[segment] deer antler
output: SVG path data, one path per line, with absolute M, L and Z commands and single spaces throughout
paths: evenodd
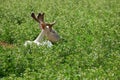
M 44 28 L 41 26 L 44 22 L 45 24 L 44 19 L 44 13 L 39 13 L 37 17 L 36 17 L 34 13 L 32 13 L 31 16 L 34 20 L 38 22 L 40 26 L 41 29 L 41 27 Z
M 38 18 L 36 17 L 34 13 L 32 13 L 31 16 L 32 18 L 38 22 L 39 22 Z
M 44 13 L 39 13 L 37 17 L 37 18 L 40 22 L 44 22 Z
M 44 22 L 44 13 L 39 13 L 37 17 L 36 17 L 34 13 L 32 13 L 31 16 L 33 19 L 40 23 L 40 22 Z

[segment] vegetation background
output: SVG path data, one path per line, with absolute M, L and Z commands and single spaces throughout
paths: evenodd
M 120 80 L 120 0 L 48 0 L 0 0 L 0 80 L 57 80 Z M 33 20 L 30 15 L 33 11 L 37 14 L 40 12 L 45 12 L 45 19 L 47 22 L 51 22 L 55 20 L 57 22 L 54 28 L 64 40 L 62 40 L 54 45 L 52 48 L 48 48 L 45 46 L 39 47 L 35 45 L 25 47 L 23 44 L 27 40 L 34 40 L 40 31 L 39 26 L 38 28 L 38 23 Z

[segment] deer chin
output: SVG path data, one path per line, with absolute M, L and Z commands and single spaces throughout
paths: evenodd
M 57 40 L 53 39 L 47 39 L 51 42 L 54 43 L 60 41 L 56 39 Z

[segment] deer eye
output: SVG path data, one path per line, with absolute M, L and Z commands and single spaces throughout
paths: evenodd
M 46 28 L 49 28 L 49 26 L 46 26 Z

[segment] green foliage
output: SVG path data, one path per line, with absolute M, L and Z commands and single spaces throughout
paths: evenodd
M 120 80 L 120 49 L 119 51 L 120 43 L 120 8 L 119 3 L 120 5 L 120 0 L 100 0 L 102 1 L 96 0 L 62 0 L 64 1 L 58 0 L 20 0 L 0 0 L 0 55 L 0 80 L 57 80 L 110 80 Z M 59 42 L 55 44 L 51 49 L 45 46 L 41 46 L 39 47 L 35 45 L 26 47 L 23 45 L 26 40 L 34 40 L 40 31 L 38 25 L 38 23 L 33 20 L 30 15 L 33 11 L 37 14 L 40 12 L 45 12 L 45 21 L 50 22 L 56 20 L 56 24 L 54 27 L 55 29 L 63 39 Z M 1 42 L 5 42 L 9 45 L 4 46 Z M 6 47 L 10 45 L 14 45 L 11 47 Z

